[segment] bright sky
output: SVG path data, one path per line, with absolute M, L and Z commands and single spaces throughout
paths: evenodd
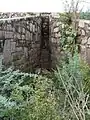
M 63 12 L 64 10 L 64 6 L 62 2 L 64 0 L 0 0 L 0 12 Z M 85 9 L 90 8 L 90 3 L 81 3 L 80 6 L 81 8 L 84 4 L 84 10 L 87 10 Z M 90 0 L 86 0 L 84 1 L 90 2 Z M 71 0 L 66 0 L 69 1 Z

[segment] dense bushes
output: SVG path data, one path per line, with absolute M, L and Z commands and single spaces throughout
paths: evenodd
M 80 15 L 80 19 L 90 20 L 90 11 L 86 11 L 88 12 L 81 12 Z
M 60 120 L 60 117 L 57 110 L 57 106 L 56 99 L 54 93 L 54 89 L 53 82 L 48 78 L 44 77 L 40 75 L 33 74 L 21 73 L 18 71 L 12 71 L 12 69 L 9 69 L 5 71 L 1 71 L 0 78 L 0 118 L 3 119 L 3 118 L 7 120 Z
M 61 49 L 64 53 L 63 59 L 59 61 L 57 68 L 54 72 L 46 74 L 41 74 L 43 75 L 37 74 L 23 73 L 18 70 L 14 72 L 12 68 L 6 69 L 8 70 L 3 70 L 1 66 L 0 70 L 0 119 L 3 120 L 90 120 L 90 109 L 89 111 L 90 105 L 90 96 L 89 98 L 90 92 L 90 67 L 86 64 L 80 60 L 77 47 L 78 47 L 76 41 L 77 34 L 76 32 L 71 25 L 67 24 L 65 20 L 64 26 L 62 28 L 60 44 Z
M 81 72 L 83 77 L 83 82 L 85 85 L 84 89 L 86 92 L 87 90 L 90 95 L 90 68 L 86 62 L 82 61 L 80 63 Z
M 79 50 L 78 46 L 77 37 L 77 33 L 72 26 L 72 24 L 68 24 L 68 22 L 65 22 L 61 30 L 61 39 L 60 41 L 61 49 L 64 53 L 63 59 L 61 60 L 60 64 L 57 68 L 56 75 L 56 81 L 54 78 L 54 82 L 56 87 L 56 93 L 58 98 L 59 108 L 61 114 L 61 118 L 64 120 L 89 120 L 90 118 L 89 110 L 90 104 L 89 105 L 90 100 L 89 96 L 90 94 L 89 89 L 90 91 L 89 85 L 90 87 L 90 70 L 89 66 L 85 64 L 86 63 L 80 61 L 78 50 Z M 65 17 L 67 17 L 68 16 L 64 16 L 61 21 L 61 22 L 64 21 Z M 61 100 L 59 99 L 62 98 Z M 65 102 L 62 102 L 63 101 Z
M 53 73 L 47 73 L 49 74 L 43 76 L 41 75 L 34 74 L 22 73 L 18 71 L 14 71 L 10 68 L 5 71 L 0 70 L 0 118 L 3 120 L 70 120 L 88 120 L 90 119 L 89 112 L 89 98 L 89 92 L 87 93 L 88 90 L 90 85 L 89 78 L 89 68 L 88 66 L 88 70 L 86 65 L 83 66 L 84 63 L 81 63 L 77 52 L 76 52 L 73 57 L 68 58 L 68 63 L 64 61 L 63 63 L 59 63 L 63 65 L 61 67 L 61 65 L 57 67 L 57 70 Z M 88 81 L 88 84 L 84 84 L 87 83 Z
M 89 95 L 90 93 L 87 93 L 86 86 L 89 88 L 90 83 L 89 82 L 90 79 L 87 79 L 87 80 L 89 84 L 85 85 L 85 81 L 86 77 L 82 74 L 83 68 L 81 70 L 81 66 L 79 58 L 77 53 L 75 53 L 73 57 L 69 59 L 68 63 L 64 63 L 62 69 L 59 67 L 58 66 L 58 71 L 56 71 L 57 81 L 58 79 L 58 86 L 59 84 L 58 90 L 63 91 L 58 93 L 60 94 L 57 96 L 61 96 L 61 93 L 64 93 L 63 97 L 64 97 L 63 107 L 62 111 L 63 119 L 66 120 L 70 119 L 71 120 L 89 120 L 90 118 L 89 111 L 89 107 L 90 107 L 88 103 L 90 98 L 89 99 Z M 90 75 L 90 72 L 87 70 L 89 73 Z M 58 101 L 61 102 L 62 102 L 62 101 Z M 60 100 L 60 98 L 58 99 Z M 88 75 L 87 76 L 88 78 Z

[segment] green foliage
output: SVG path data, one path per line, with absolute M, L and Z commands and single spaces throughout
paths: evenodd
M 62 104 L 63 107 L 61 111 L 62 111 L 62 116 L 63 120 L 69 120 L 67 119 L 74 120 L 86 120 L 87 117 L 87 120 L 89 120 L 90 118 L 89 114 L 86 114 L 90 112 L 89 109 L 88 103 L 89 101 L 89 94 L 86 94 L 88 93 L 84 91 L 84 87 L 83 78 L 84 77 L 81 72 L 80 63 L 79 57 L 77 53 L 75 53 L 73 57 L 69 58 L 69 59 L 68 63 L 64 63 L 62 69 L 60 67 L 56 68 L 58 69 L 56 72 L 56 76 L 58 81 L 58 85 L 59 85 L 58 89 L 62 90 L 64 98 L 64 102 Z M 61 94 L 59 91 L 60 95 L 57 96 L 61 96 Z M 61 99 L 59 98 L 58 98 L 59 100 Z
M 65 14 L 60 14 L 60 22 L 62 23 L 61 32 L 60 31 L 61 35 L 60 44 L 61 50 L 65 52 L 67 55 L 69 53 L 73 55 L 76 49 L 77 45 L 77 34 L 76 29 L 75 31 L 72 25 L 71 17 L 71 13 L 63 13 Z
M 43 71 L 42 75 L 33 74 L 29 73 L 23 73 L 18 70 L 14 72 L 12 68 L 5 70 L 3 70 L 1 66 L 0 73 L 0 119 L 5 120 L 90 120 L 90 109 L 89 111 L 90 106 L 90 102 L 89 98 L 90 92 L 90 70 L 89 66 L 84 63 L 80 61 L 77 48 L 78 47 L 77 42 L 77 33 L 73 28 L 71 24 L 71 15 L 67 13 L 61 15 L 60 21 L 63 23 L 61 33 L 61 38 L 60 43 L 61 51 L 65 52 L 64 53 L 64 56 L 62 62 L 60 60 L 60 66 L 59 64 L 55 73 L 51 73 L 45 74 L 48 72 Z
M 90 94 L 87 92 L 90 88 L 89 84 L 90 78 L 90 68 L 86 66 L 88 65 L 81 64 L 78 53 L 78 48 L 77 37 L 78 35 L 76 31 L 73 27 L 71 23 L 69 22 L 68 21 L 71 16 L 67 15 L 63 15 L 60 19 L 61 22 L 63 23 L 61 31 L 61 35 L 60 44 L 61 50 L 64 53 L 62 59 L 61 57 L 60 65 L 57 67 L 57 71 L 55 72 L 56 76 L 56 80 L 54 79 L 53 79 L 56 90 L 56 92 L 55 90 L 57 100 L 59 104 L 59 108 L 61 117 L 63 120 L 87 120 L 85 119 L 89 120 L 90 118 L 89 109 L 90 105 L 89 104 L 90 100 L 89 96 Z M 86 69 L 87 69 L 85 72 L 83 71 Z M 62 98 L 61 100 L 59 99 Z M 63 101 L 65 102 L 62 102 Z
M 0 74 L 0 116 L 1 120 L 3 118 L 7 120 L 44 120 L 60 120 L 60 116 L 58 113 L 57 109 L 57 105 L 54 93 L 54 90 L 53 81 L 51 81 L 51 79 L 44 77 L 40 75 L 24 73 L 19 72 L 17 69 L 17 71 L 13 71 L 10 67 L 9 69 L 5 71 L 1 71 Z
M 85 85 L 85 91 L 88 91 L 90 94 L 90 67 L 86 62 L 82 61 L 81 60 L 80 66 L 83 78 L 83 81 Z
M 72 21 L 71 19 L 72 15 L 69 13 L 61 13 L 59 14 L 60 16 L 60 21 L 65 24 L 71 25 Z
M 76 34 L 75 29 L 74 31 L 72 27 L 67 25 L 63 25 L 63 28 L 61 32 L 61 38 L 60 45 L 63 51 L 65 51 L 69 52 L 73 54 L 75 52 L 76 46 L 76 42 L 77 32 Z
M 60 65 L 55 73 L 47 75 L 42 76 L 42 75 L 23 73 L 19 72 L 19 70 L 13 72 L 12 68 L 10 68 L 5 71 L 0 70 L 0 119 L 9 120 L 69 120 L 67 119 L 74 120 L 79 120 L 78 118 L 80 118 L 80 120 L 88 120 L 90 119 L 90 115 L 89 114 L 90 112 L 88 108 L 89 106 L 89 96 L 87 93 L 87 89 L 85 89 L 85 81 L 89 81 L 89 71 L 87 66 L 80 63 L 79 57 L 77 52 L 76 51 L 72 58 L 72 56 L 68 58 L 68 63 L 65 61 L 63 61 L 62 66 Z
M 90 20 L 90 12 L 88 11 L 86 12 L 81 12 L 80 15 L 80 19 Z

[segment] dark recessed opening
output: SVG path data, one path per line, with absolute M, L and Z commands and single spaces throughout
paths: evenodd
M 3 37 L 1 40 L 0 38 L 0 53 L 3 53 L 4 46 L 5 40 Z
M 44 16 L 40 18 L 42 19 L 41 26 L 41 39 L 40 52 L 40 67 L 46 69 L 50 70 L 51 68 L 51 53 L 49 41 L 49 16 Z

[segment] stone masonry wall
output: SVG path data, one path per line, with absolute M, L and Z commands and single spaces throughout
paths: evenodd
M 55 67 L 57 62 L 60 58 L 60 35 L 61 37 L 60 32 L 60 28 L 61 24 L 58 18 L 56 17 L 58 16 L 54 17 L 56 16 L 51 16 L 50 19 L 50 40 L 51 50 L 51 54 L 52 68 L 54 68 Z
M 83 60 L 85 60 L 90 66 L 90 20 L 78 20 L 77 24 L 78 26 L 78 32 L 80 36 L 79 35 L 78 42 L 80 46 L 80 55 Z M 62 26 L 62 25 L 59 21 L 58 16 L 54 17 L 56 16 L 52 17 L 51 16 L 50 24 L 51 22 L 50 26 L 51 30 L 50 34 L 51 33 L 50 41 L 51 43 L 51 52 L 52 50 L 51 55 L 52 61 L 52 65 L 56 65 L 56 63 L 59 58 L 60 61 L 60 57 L 62 56 L 62 54 L 60 50 L 60 42 L 59 44 L 60 38 L 60 30 L 61 32 L 60 26 Z
M 80 49 L 81 58 L 84 60 L 90 65 L 90 21 L 88 20 L 79 20 L 78 25 L 78 30 L 80 35 L 79 40 L 81 44 L 80 45 L 81 51 Z
M 6 66 L 14 65 L 15 69 L 21 69 L 19 70 L 29 71 L 33 69 L 34 68 L 45 68 L 49 70 L 54 67 L 55 67 L 58 56 L 60 52 L 58 47 L 59 39 L 58 34 L 59 36 L 60 32 L 59 30 L 59 34 L 57 30 L 59 26 L 56 20 L 54 22 L 54 19 L 55 18 L 49 19 L 49 15 L 44 14 L 46 15 L 44 17 L 44 15 L 42 16 L 30 18 L 25 20 L 25 19 L 9 21 L 2 24 L 0 31 L 1 35 L 0 36 L 0 40 L 3 39 L 5 39 L 5 41 L 3 53 L 4 58 L 3 60 L 3 64 Z M 55 31 L 55 36 L 53 36 L 53 34 Z M 55 26 L 57 24 L 57 28 Z M 54 27 L 55 29 L 53 32 Z M 54 24 L 54 23 L 55 22 L 55 25 Z
M 35 68 L 44 68 L 48 69 L 55 68 L 57 61 L 61 59 L 59 58 L 63 55 L 62 54 L 60 50 L 60 37 L 61 37 L 60 33 L 61 29 L 60 26 L 62 26 L 58 18 L 58 16 L 48 15 L 44 15 L 46 16 L 30 17 L 31 18 L 17 20 L 5 21 L 5 23 L 1 23 L 0 21 L 0 41 L 3 40 L 4 40 L 5 43 L 4 44 L 3 54 L 4 58 L 3 60 L 3 64 L 7 66 L 14 65 L 15 67 L 15 69 L 19 69 L 23 71 L 30 71 Z M 86 20 L 79 20 L 78 23 L 78 30 L 80 35 L 79 39 L 81 51 L 80 52 L 82 58 L 90 64 L 90 21 Z
M 29 71 L 33 68 L 35 68 L 39 67 L 40 63 L 39 61 L 40 57 L 40 51 L 41 29 L 41 20 L 39 17 L 35 17 L 33 18 L 29 18 L 25 20 L 25 19 L 9 21 L 4 22 L 0 28 L 1 31 L 0 32 L 2 35 L 0 36 L 4 36 L 5 41 L 3 53 L 4 58 L 3 60 L 3 64 L 6 65 L 14 65 L 15 67 L 15 69 L 20 69 L 25 71 Z M 2 37 L 0 38 L 1 40 L 2 38 Z

